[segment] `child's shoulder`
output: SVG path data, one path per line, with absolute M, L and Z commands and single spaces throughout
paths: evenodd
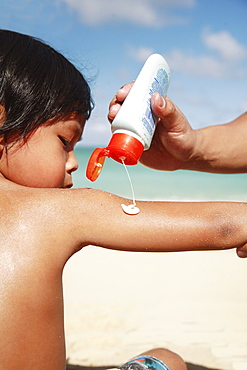
M 28 258 L 36 258 L 46 256 L 46 263 L 54 264 L 62 268 L 70 256 L 90 242 L 94 231 L 94 222 L 96 215 L 99 203 L 104 209 L 113 196 L 109 194 L 99 191 L 90 189 L 52 189 L 32 188 L 21 186 L 14 184 L 8 184 L 0 182 L 0 208 L 1 212 L 0 221 L 0 236 L 5 245 L 2 244 L 2 248 L 8 247 L 9 250 L 19 250 L 18 254 L 28 256 Z
M 46 263 L 53 263 L 58 265 L 62 268 L 64 264 L 73 252 L 75 242 L 73 236 L 69 232 L 73 223 L 73 209 L 69 207 L 72 190 L 68 189 L 42 189 L 30 188 L 12 184 L 8 186 L 0 183 L 0 208 L 1 212 L 0 221 L 0 236 L 1 238 L 0 249 L 7 250 L 14 255 L 22 257 L 30 260 L 40 258 L 41 259 L 45 256 L 50 256 L 46 259 Z

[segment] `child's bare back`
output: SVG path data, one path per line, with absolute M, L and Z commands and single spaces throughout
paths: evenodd
M 1 217 L 0 225 L 1 235 L 1 347 L 1 362 L 0 367 L 6 369 L 40 369 L 44 368 L 59 369 L 64 369 L 65 360 L 63 322 L 63 298 L 61 281 L 62 267 L 65 262 L 66 252 L 62 252 L 63 246 L 61 244 L 61 256 L 59 252 L 59 244 L 60 239 L 52 230 L 52 214 L 47 203 L 42 204 L 42 196 L 37 198 L 32 190 L 10 186 L 11 191 L 1 191 L 0 202 L 1 209 L 4 210 L 4 217 Z

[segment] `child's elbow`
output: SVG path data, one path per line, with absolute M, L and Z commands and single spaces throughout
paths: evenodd
M 218 236 L 220 241 L 221 239 L 222 248 L 224 249 L 228 249 L 233 248 L 239 246 L 239 242 L 240 244 L 243 236 L 243 235 L 241 226 L 233 220 L 230 221 L 224 219 L 220 221 L 218 229 Z

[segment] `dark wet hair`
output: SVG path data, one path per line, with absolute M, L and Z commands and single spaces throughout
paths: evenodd
M 83 76 L 64 56 L 42 41 L 30 36 L 7 30 L 0 30 L 0 104 L 4 107 L 5 113 L 4 120 L 4 124 L 0 124 L 0 135 L 4 135 L 5 141 L 13 136 L 19 139 L 24 138 L 36 128 L 48 120 L 56 117 L 60 119 L 71 113 L 85 114 L 88 119 L 93 108 L 93 103 L 89 86 Z

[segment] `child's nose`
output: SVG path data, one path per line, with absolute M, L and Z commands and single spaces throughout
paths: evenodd
M 74 153 L 74 151 L 70 151 L 69 154 L 68 159 L 66 163 L 66 171 L 69 173 L 73 172 L 77 170 L 79 165 L 78 164 L 77 158 L 76 157 Z

